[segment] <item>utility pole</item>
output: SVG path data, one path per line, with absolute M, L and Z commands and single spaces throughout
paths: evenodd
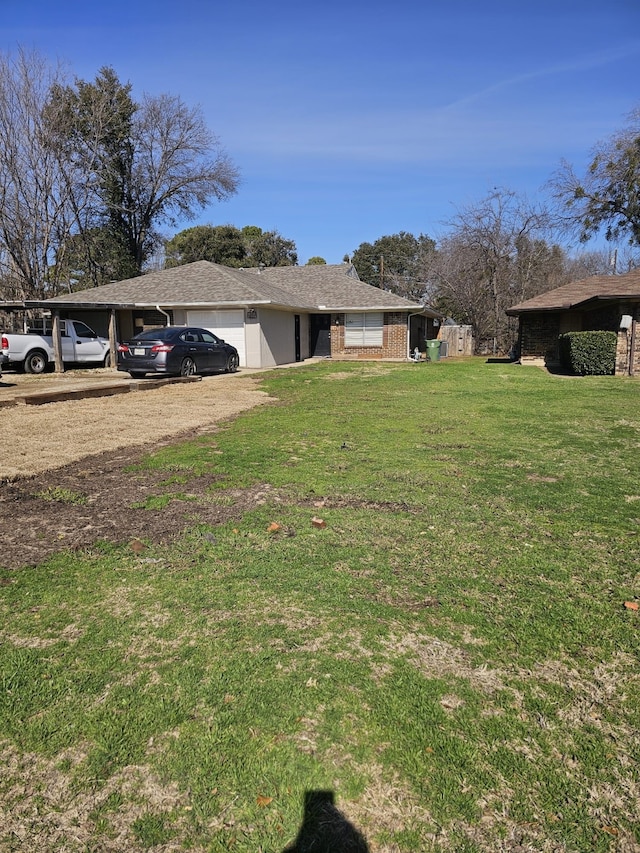
M 613 252 L 612 256 L 610 256 L 610 265 L 613 275 L 617 275 L 617 248 L 615 248 Z

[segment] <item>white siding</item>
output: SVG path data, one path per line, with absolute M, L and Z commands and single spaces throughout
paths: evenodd
M 292 313 L 270 309 L 260 308 L 259 313 L 259 318 L 261 330 L 261 343 L 260 362 L 262 367 L 269 367 L 274 365 L 291 363 L 295 361 L 295 346 L 294 317 Z

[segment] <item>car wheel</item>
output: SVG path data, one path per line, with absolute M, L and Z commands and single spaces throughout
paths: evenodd
M 41 351 L 36 351 L 29 353 L 24 362 L 24 368 L 27 373 L 32 374 L 41 374 L 45 372 L 48 364 L 48 360 L 46 354 Z
M 109 352 L 107 352 L 103 360 L 102 365 L 105 369 L 111 367 L 111 356 Z
M 133 379 L 139 379 L 144 378 L 146 374 L 145 372 L 135 371 L 129 371 L 130 375 Z
M 181 364 L 180 373 L 181 376 L 186 377 L 195 375 L 196 371 L 196 365 L 192 358 L 187 357 L 183 359 Z
M 234 373 L 238 370 L 239 360 L 237 354 L 231 354 L 227 360 L 225 371 L 228 373 Z

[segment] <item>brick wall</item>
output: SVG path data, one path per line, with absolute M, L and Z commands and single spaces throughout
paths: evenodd
M 523 314 L 520 318 L 520 354 L 522 360 L 543 360 L 548 364 L 556 364 L 559 358 L 558 335 L 568 331 L 613 330 L 617 332 L 616 364 L 615 375 L 627 375 L 631 364 L 634 375 L 640 375 L 640 309 L 634 305 L 621 303 L 614 305 L 606 305 L 591 311 L 569 311 L 558 313 Z M 635 317 L 636 325 L 635 335 L 629 330 L 620 330 L 620 319 L 625 314 Z M 634 341 L 632 358 L 632 337 Z
M 616 362 L 615 375 L 633 375 L 640 376 L 640 311 L 635 306 L 625 305 L 620 316 L 624 314 L 633 317 L 633 325 L 628 329 L 619 329 L 617 335 Z
M 384 313 L 383 339 L 382 346 L 352 346 L 346 347 L 344 342 L 345 314 L 332 315 L 331 326 L 331 355 L 336 358 L 351 359 L 380 359 L 384 358 L 397 359 L 406 359 L 408 350 L 407 343 L 407 315 L 402 312 Z
M 521 358 L 544 359 L 551 362 L 557 362 L 559 358 L 558 339 L 560 332 L 560 315 L 550 313 L 540 313 L 538 314 L 523 314 L 520 318 L 520 352 Z

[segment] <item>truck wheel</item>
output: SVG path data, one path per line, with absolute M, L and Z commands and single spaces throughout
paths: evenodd
M 27 373 L 32 374 L 40 374 L 44 373 L 48 365 L 48 359 L 46 353 L 38 350 L 34 350 L 27 355 L 24 362 L 24 368 Z

